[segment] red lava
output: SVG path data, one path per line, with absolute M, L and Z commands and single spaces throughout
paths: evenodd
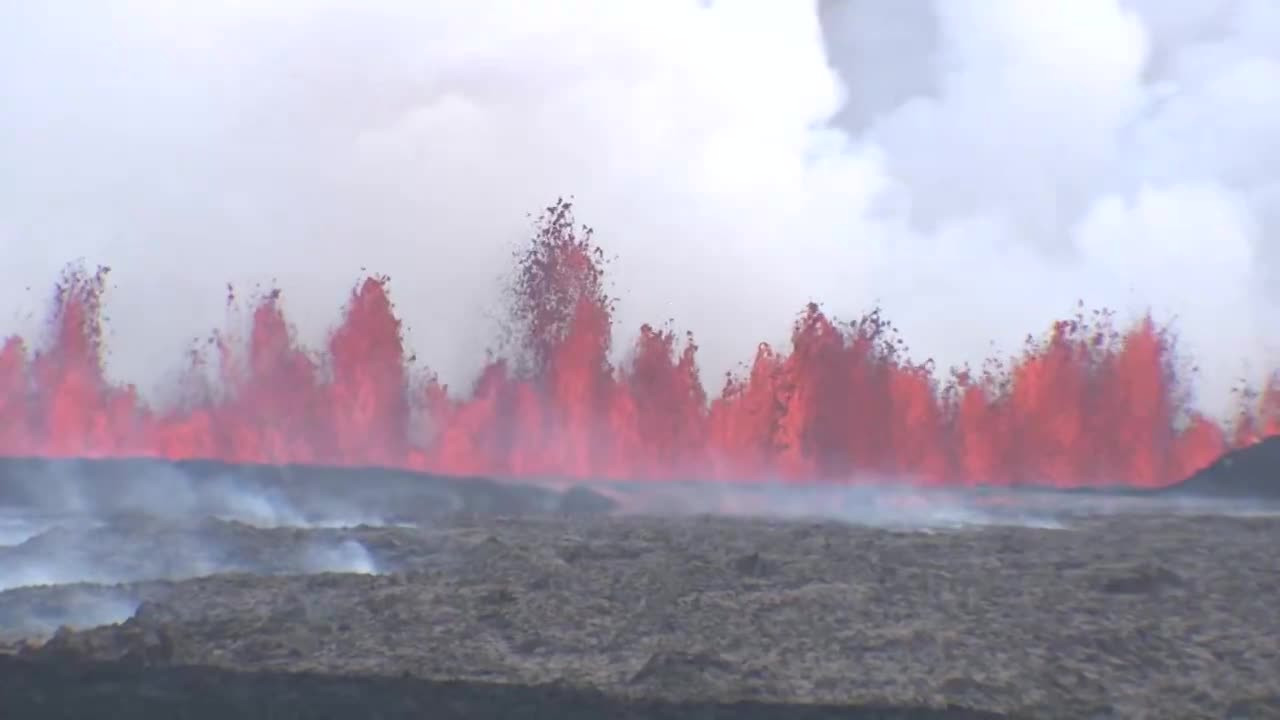
M 103 377 L 101 304 L 106 274 L 69 269 L 58 286 L 47 341 L 35 352 L 18 336 L 0 348 L 0 456 L 205 458 L 236 462 L 390 466 L 460 475 L 648 480 L 702 479 L 840 483 L 891 480 L 929 486 L 1011 485 L 1078 486 L 1118 483 L 1148 488 L 1176 482 L 1229 448 L 1280 430 L 1280 382 L 1273 378 L 1262 393 L 1244 397 L 1239 416 L 1221 424 L 1192 411 L 1169 331 L 1147 317 L 1120 329 L 1107 312 L 1084 313 L 1057 324 L 1013 359 L 942 373 L 907 358 L 894 328 L 877 310 L 853 322 L 839 322 L 811 304 L 798 315 L 787 351 L 761 344 L 748 373 L 728 378 L 710 399 L 699 375 L 694 339 L 646 325 L 634 336 L 620 368 L 610 364 L 613 304 L 604 287 L 605 261 L 589 229 L 576 226 L 569 202 L 547 208 L 527 249 L 518 256 L 511 290 L 508 346 L 483 368 L 470 391 L 454 393 L 407 360 L 386 277 L 370 276 L 358 284 L 326 348 L 316 352 L 297 345 L 277 291 L 256 299 L 248 338 L 215 333 L 212 353 L 193 353 L 186 398 L 168 407 L 147 406 L 133 387 L 111 384 Z M 218 381 L 201 383 L 211 366 Z

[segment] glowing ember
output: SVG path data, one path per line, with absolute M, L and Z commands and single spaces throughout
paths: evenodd
M 1232 445 L 1280 431 L 1280 380 L 1244 398 L 1242 414 L 1226 428 L 1190 411 L 1168 333 L 1147 317 L 1121 331 L 1104 312 L 1056 323 L 1048 335 L 1008 363 L 990 362 L 979 372 L 955 369 L 946 380 L 905 358 L 893 327 L 876 311 L 852 323 L 839 323 L 812 304 L 797 318 L 788 352 L 762 345 L 747 376 L 730 378 L 709 404 L 696 366 L 696 344 L 665 329 L 642 326 L 621 368 L 609 364 L 613 305 L 604 288 L 604 261 L 589 229 L 576 227 L 568 202 L 547 208 L 528 251 L 520 254 L 510 292 L 509 349 L 483 369 L 471 392 L 459 395 L 433 381 L 413 383 L 385 277 L 367 277 L 357 286 L 324 354 L 307 352 L 295 343 L 277 292 L 266 295 L 254 306 L 251 331 L 243 343 L 217 336 L 219 387 L 198 389 L 175 408 L 149 409 L 130 387 L 111 386 L 103 377 L 100 310 L 105 274 L 69 271 L 58 286 L 47 345 L 33 355 L 18 337 L 0 344 L 0 454 L 51 456 L 154 456 L 251 462 L 397 466 L 445 473 L 586 478 L 910 482 L 933 485 L 1162 485 L 1181 479 Z M 206 359 L 195 354 L 192 378 Z

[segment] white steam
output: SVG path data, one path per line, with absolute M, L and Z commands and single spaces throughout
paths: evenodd
M 105 478 L 103 471 L 51 464 L 38 471 L 12 473 L 9 490 L 22 498 L 23 505 L 10 508 L 0 505 L 0 546 L 15 544 L 57 525 L 61 517 L 72 516 L 94 521 L 131 515 L 199 521 L 207 517 L 263 528 L 294 527 L 317 528 L 348 528 L 361 525 L 386 526 L 399 524 L 387 517 L 397 498 L 373 498 L 357 489 L 340 492 L 316 482 L 291 489 L 283 483 L 249 479 L 228 470 L 194 477 L 181 469 L 156 462 L 135 465 L 132 471 Z
M 349 539 L 333 545 L 315 545 L 310 547 L 303 568 L 305 572 L 318 573 L 330 572 L 339 573 L 374 574 L 379 572 L 377 563 L 367 549 L 359 542 Z
M 80 629 L 123 622 L 135 613 L 140 604 L 138 596 L 123 588 L 85 585 L 73 585 L 62 588 L 27 588 L 0 590 L 0 640 L 8 636 L 13 639 L 51 635 L 63 626 Z
M 831 521 L 873 527 L 915 531 L 978 530 L 994 526 L 1073 530 L 1080 519 L 1114 515 L 1190 515 L 1242 517 L 1280 517 L 1280 504 L 1253 498 L 1239 499 L 1180 496 L 1132 496 L 1025 490 L 951 490 L 901 487 L 890 478 L 878 485 L 849 486 L 692 483 L 617 485 L 601 488 L 619 503 L 619 515 L 722 515 L 777 520 Z
M 269 574 L 336 572 L 374 574 L 386 571 L 362 543 L 345 535 L 354 528 L 406 526 L 386 518 L 387 502 L 376 494 L 355 489 L 339 493 L 318 481 L 293 488 L 221 473 L 193 478 L 177 468 L 148 463 L 116 477 L 65 467 L 48 466 L 43 473 L 11 474 L 7 489 L 17 500 L 13 505 L 0 504 L 0 589 L 79 583 L 115 584 L 152 580 L 177 580 L 228 572 Z M 440 494 L 423 491 L 422 496 L 430 501 Z
M 415 351 L 453 383 L 471 378 L 492 335 L 483 317 L 498 310 L 496 283 L 533 210 L 569 193 L 612 254 L 625 344 L 639 322 L 670 319 L 698 334 L 707 378 L 749 358 L 759 340 L 785 341 L 790 319 L 810 298 L 847 317 L 881 301 L 919 356 L 949 364 L 1016 349 L 1023 336 L 1070 312 L 1075 300 L 1177 319 L 1184 345 L 1203 366 L 1205 403 L 1217 410 L 1247 360 L 1253 381 L 1275 361 L 1278 252 L 1269 238 L 1280 220 L 1280 6 L 1269 0 L 1075 0 L 920 0 L 559 2 L 346 0 L 201 3 L 51 0 L 0 7 L 0 246 L 6 251 L 0 300 L 15 311 L 0 328 L 31 331 L 60 265 L 76 257 L 113 265 L 111 370 L 145 387 L 174 369 L 185 341 L 223 323 L 223 284 L 278 279 L 304 340 L 320 341 L 361 268 L 388 272 Z
M 74 518 L 67 518 L 68 526 L 55 528 L 13 547 L 0 547 L 0 591 L 23 587 L 91 583 L 105 585 L 157 580 L 180 580 L 224 573 L 284 574 L 331 573 L 377 574 L 383 571 L 369 550 L 355 539 L 307 538 L 290 542 L 290 547 L 271 553 L 254 544 L 273 540 L 257 540 L 242 530 L 239 539 L 190 527 L 150 538 L 144 533 L 83 529 L 70 525 Z

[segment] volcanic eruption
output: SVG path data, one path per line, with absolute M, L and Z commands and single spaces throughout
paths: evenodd
M 643 326 L 629 338 L 623 362 L 611 364 L 614 304 L 606 283 L 607 260 L 591 229 L 576 223 L 571 202 L 559 201 L 544 210 L 508 281 L 507 333 L 470 388 L 447 388 L 407 356 L 386 276 L 370 275 L 356 285 L 325 349 L 305 349 L 295 340 L 279 290 L 255 297 L 247 337 L 217 331 L 190 355 L 187 381 L 167 404 L 147 404 L 133 387 L 111 383 L 103 372 L 103 308 L 107 268 L 92 274 L 72 265 L 57 286 L 44 344 L 12 336 L 0 352 L 0 453 L 7 456 L 200 458 L 236 462 L 398 467 L 446 474 L 586 479 L 913 483 L 934 486 L 1005 485 L 1158 487 L 1182 479 L 1228 448 L 1280 430 L 1280 384 L 1245 398 L 1238 418 L 1219 424 L 1193 410 L 1171 332 L 1148 316 L 1121 328 L 1111 313 L 1084 311 L 1055 324 L 1014 358 L 940 373 L 931 361 L 913 361 L 891 322 L 877 309 L 851 322 L 829 317 L 817 303 L 800 309 L 786 349 L 761 344 L 745 373 L 729 375 L 709 393 L 698 370 L 696 342 L 668 327 Z

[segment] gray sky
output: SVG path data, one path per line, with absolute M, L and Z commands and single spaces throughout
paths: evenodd
M 978 360 L 994 345 L 1009 352 L 1081 300 L 1131 313 L 1152 307 L 1160 319 L 1177 318 L 1184 348 L 1196 352 L 1206 407 L 1218 407 L 1234 378 L 1280 364 L 1276 231 L 1280 223 L 1280 4 L 1267 0 L 895 0 L 698 2 L 298 0 L 49 0 L 0 3 L 0 158 L 0 331 L 33 331 L 61 266 L 78 257 L 115 268 L 109 304 L 113 374 L 148 388 L 177 369 L 184 342 L 223 323 L 223 285 L 278 280 L 303 340 L 320 342 L 362 268 L 388 273 L 414 351 L 450 381 L 471 379 L 490 340 L 498 279 L 533 210 L 570 193 L 612 254 L 623 345 L 641 321 L 672 319 L 698 334 L 707 384 L 765 340 L 785 342 L 792 316 L 811 298 L 846 317 L 881 301 L 919 358 Z

